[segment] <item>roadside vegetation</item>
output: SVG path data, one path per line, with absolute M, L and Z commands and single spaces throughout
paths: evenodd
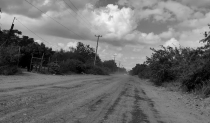
M 15 74 L 19 72 L 19 68 L 26 68 L 29 72 L 36 68 L 31 63 L 32 56 L 38 58 L 43 58 L 41 62 L 42 63 L 42 67 L 47 69 L 38 71 L 42 73 L 61 74 L 88 74 L 107 75 L 116 72 L 118 69 L 117 65 L 114 60 L 110 60 L 102 62 L 99 56 L 97 54 L 96 66 L 93 66 L 93 62 L 95 57 L 95 50 L 91 47 L 80 42 L 79 41 L 76 48 L 70 47 L 68 51 L 62 49 L 59 51 L 53 51 L 52 48 L 47 47 L 44 43 L 38 43 L 34 41 L 34 39 L 27 36 L 22 35 L 22 32 L 18 30 L 4 30 L 0 32 L 0 75 L 11 75 Z M 119 68 L 120 72 L 126 72 L 126 68 Z M 41 61 L 39 59 L 38 63 Z
M 183 91 L 191 92 L 195 92 L 200 94 L 204 97 L 210 96 L 210 32 L 205 32 L 205 37 L 199 42 L 204 43 L 204 46 L 196 48 L 182 47 L 166 47 L 162 46 L 161 49 L 155 50 L 157 49 L 151 48 L 153 52 L 151 56 L 147 57 L 146 61 L 142 64 L 137 64 L 130 72 L 131 75 L 138 75 L 140 78 L 145 79 L 150 79 L 155 84 L 160 86 L 166 83 L 172 84 L 173 83 L 179 83 L 180 87 Z

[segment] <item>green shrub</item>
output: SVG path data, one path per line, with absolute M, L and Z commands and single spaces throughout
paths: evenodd
M 100 75 L 108 75 L 108 73 L 107 68 L 96 66 L 87 66 L 89 67 L 85 67 L 87 68 L 85 72 L 87 74 Z
M 9 65 L 17 65 L 19 55 L 18 57 L 18 47 L 14 46 L 9 46 L 7 47 L 0 47 L 0 66 Z
M 3 75 L 14 75 L 19 72 L 18 67 L 17 66 L 13 66 L 7 65 L 5 66 L 0 66 L 0 74 Z
M 71 72 L 76 73 L 81 73 L 85 71 L 85 69 L 83 64 L 84 63 L 78 60 L 72 59 L 68 59 L 67 61 L 60 63 L 60 72 L 63 73 L 67 73 Z
M 7 47 L 0 47 L 0 74 L 5 75 L 13 75 L 17 73 L 18 71 L 17 62 L 18 64 L 18 47 L 14 46 L 9 46 Z
M 207 61 L 205 65 L 200 65 L 196 67 L 195 66 L 191 67 L 194 69 L 190 69 L 190 71 L 186 73 L 185 72 L 185 76 L 184 74 L 181 79 L 182 83 L 182 85 L 186 90 L 187 91 L 192 91 L 203 85 L 203 81 L 204 82 L 210 79 L 210 71 L 209 66 L 210 68 L 210 63 L 208 62 Z
M 60 74 L 60 67 L 57 63 L 51 62 L 53 63 L 49 63 L 48 66 L 49 72 L 52 74 Z

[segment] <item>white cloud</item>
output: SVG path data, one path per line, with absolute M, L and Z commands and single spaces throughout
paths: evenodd
M 206 24 L 209 24 L 210 16 L 210 15 L 210 11 L 208 14 L 207 12 L 203 18 L 200 18 L 192 19 L 184 21 L 178 25 L 180 29 L 181 28 L 192 28 L 190 29 L 195 28 L 201 28 L 208 25 Z
M 202 8 L 207 7 L 210 5 L 210 1 L 208 0 L 177 0 L 186 5 L 188 5 L 198 7 L 204 7 Z
M 180 46 L 179 41 L 178 41 L 174 38 L 172 38 L 166 42 L 165 43 L 163 46 L 168 47 L 168 46 L 173 47 L 179 47 Z
M 155 5 L 158 1 L 161 1 L 159 0 L 119 0 L 118 3 L 120 5 L 125 5 L 136 8 L 137 9 L 142 9 L 144 7 L 151 7 Z
M 67 48 L 74 47 L 72 48 L 76 48 L 77 44 L 76 40 L 75 42 L 71 42 L 67 43 Z
M 169 28 L 168 31 L 164 32 L 163 32 L 160 34 L 158 35 L 162 38 L 167 39 L 174 37 L 176 34 L 174 33 L 176 33 L 174 29 L 173 28 Z
M 208 27 L 206 26 L 207 27 L 199 28 L 187 31 L 183 31 L 181 32 L 179 40 L 181 45 L 187 47 L 198 47 L 203 45 L 203 43 L 200 43 L 200 40 L 204 38 L 204 32 L 208 30 Z
M 123 54 L 121 53 L 116 53 L 116 58 L 119 59 L 123 57 Z
M 125 8 L 119 9 L 117 5 L 113 5 L 111 4 L 105 8 L 97 9 L 88 14 L 90 14 L 90 17 L 91 15 L 90 21 L 93 26 L 92 30 L 91 28 L 92 33 L 103 35 L 103 38 L 108 38 L 106 39 L 114 38 L 121 39 L 123 36 L 124 35 L 128 33 L 132 30 L 136 28 L 137 26 L 136 22 L 133 19 L 132 21 L 132 16 L 133 10 L 132 10 L 129 8 Z
M 115 49 L 118 51 L 122 51 L 122 47 L 119 47 Z
M 144 43 L 149 44 L 156 44 L 160 42 L 161 40 L 159 36 L 154 34 L 155 33 L 148 33 L 150 34 L 143 33 L 142 32 L 140 37 L 139 38 L 141 43 L 143 40 Z
M 180 3 L 173 1 L 168 1 L 164 2 L 160 2 L 158 5 L 158 7 L 165 9 L 166 9 L 171 12 L 175 15 L 177 20 L 185 20 L 191 17 L 191 16 L 194 12 L 191 8 Z
M 62 48 L 64 48 L 66 46 L 62 43 L 58 43 L 58 46 Z
M 40 40 L 36 40 L 34 41 L 40 44 L 43 42 Z
M 76 48 L 77 44 L 76 40 L 75 42 L 68 42 L 67 44 L 61 43 L 57 43 L 57 44 L 59 48 L 56 49 L 62 49 L 68 51 L 70 49 L 68 48 L 74 47 L 72 48 Z

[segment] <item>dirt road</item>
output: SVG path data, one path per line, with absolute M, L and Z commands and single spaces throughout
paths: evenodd
M 133 77 L 126 75 L 100 76 L 67 76 L 63 77 L 49 76 L 46 77 L 43 75 L 37 79 L 33 75 L 24 78 L 30 78 L 28 79 L 17 79 L 13 78 L 7 79 L 5 78 L 1 79 L 0 88 L 0 123 L 169 123 L 163 116 L 162 113 L 157 110 L 156 105 L 147 95 L 149 90 L 145 90 L 146 85 L 143 86 L 138 78 Z

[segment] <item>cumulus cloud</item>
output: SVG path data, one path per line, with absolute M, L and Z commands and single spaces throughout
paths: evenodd
M 176 35 L 177 35 L 174 29 L 173 28 L 169 28 L 168 31 L 164 32 L 163 31 L 160 35 L 159 33 L 159 36 L 164 39 L 168 39 L 174 37 Z
M 92 4 L 88 3 L 84 7 L 79 9 L 77 14 L 73 13 L 73 11 L 65 5 L 65 3 L 61 1 L 54 4 L 52 1 L 45 0 L 43 1 L 35 0 L 31 0 L 31 2 L 36 5 L 41 9 L 61 23 L 61 24 L 66 26 L 67 28 L 63 27 L 55 22 L 53 22 L 48 18 L 46 19 L 44 15 L 38 15 L 43 17 L 42 19 L 38 19 L 34 20 L 29 17 L 28 18 L 23 16 L 26 25 L 30 23 L 31 28 L 33 28 L 39 33 L 43 33 L 49 35 L 72 39 L 95 40 L 94 34 L 98 34 L 103 35 L 102 41 L 112 45 L 119 46 L 131 44 L 135 45 L 138 44 L 146 45 L 151 44 L 156 44 L 160 43 L 162 39 L 169 39 L 174 36 L 175 30 L 171 28 L 166 32 L 164 32 L 158 35 L 152 32 L 148 33 L 141 32 L 136 29 L 140 21 L 139 18 L 145 19 L 151 16 L 156 20 L 171 20 L 174 14 L 177 20 L 183 20 L 187 22 L 190 16 L 194 11 L 190 8 L 177 2 L 173 1 L 149 0 L 139 0 L 141 1 L 133 0 L 120 0 L 119 3 L 121 5 L 126 5 L 136 7 L 136 9 L 132 9 L 128 7 L 121 7 L 121 9 L 118 5 L 108 4 L 106 7 L 96 8 Z M 24 4 L 24 8 L 29 10 L 34 9 L 33 7 L 27 8 L 24 2 L 17 2 L 20 4 Z M 193 15 L 199 17 L 203 16 L 199 13 Z M 79 2 L 73 1 L 72 2 L 78 3 Z M 136 16 L 140 14 L 142 16 Z M 209 17 L 206 14 L 205 17 Z M 89 2 L 88 0 L 84 2 Z M 176 7 L 180 9 L 176 9 Z M 141 3 L 141 5 L 138 4 Z
M 125 8 L 119 9 L 120 8 L 116 5 L 109 4 L 106 8 L 94 9 L 96 10 L 89 12 L 91 13 L 85 13 L 90 15 L 88 15 L 90 18 L 91 16 L 90 21 L 93 26 L 94 27 L 90 30 L 94 33 L 98 34 L 102 34 L 104 38 L 111 39 L 109 38 L 114 38 L 121 39 L 123 35 L 127 34 L 128 33 L 137 27 L 137 24 L 133 18 L 132 19 L 133 12 L 134 11 L 129 8 Z M 86 16 L 87 18 L 87 15 L 85 15 Z M 91 9 L 93 9 L 92 7 Z
M 169 11 L 174 15 L 175 15 L 176 19 L 179 20 L 186 20 L 191 17 L 191 16 L 194 12 L 191 8 L 180 3 L 173 1 L 167 1 L 165 2 L 160 2 L 158 5 L 159 7 L 165 9 Z
M 198 7 L 209 7 L 210 3 L 210 1 L 208 0 L 176 0 L 186 5 Z
M 71 42 L 67 43 L 67 47 L 69 48 L 73 47 L 71 48 L 76 48 L 78 42 L 74 41 L 76 42 Z
M 57 43 L 58 47 L 55 49 L 62 49 L 67 51 L 71 49 L 69 48 L 76 48 L 78 42 L 74 41 L 75 42 L 68 42 L 67 44 L 61 43 Z
M 35 40 L 35 42 L 37 42 L 39 44 L 44 43 L 40 40 Z
M 172 38 L 166 42 L 165 43 L 163 46 L 168 47 L 168 46 L 173 47 L 179 47 L 180 45 L 179 41 L 178 41 L 174 38 Z
M 208 22 L 209 24 L 210 16 L 210 12 L 209 12 L 205 14 L 206 15 L 200 18 L 197 18 L 188 20 L 181 22 L 178 26 L 182 29 L 183 28 L 187 28 L 191 29 L 196 28 L 201 28 L 205 26 L 207 26 Z

